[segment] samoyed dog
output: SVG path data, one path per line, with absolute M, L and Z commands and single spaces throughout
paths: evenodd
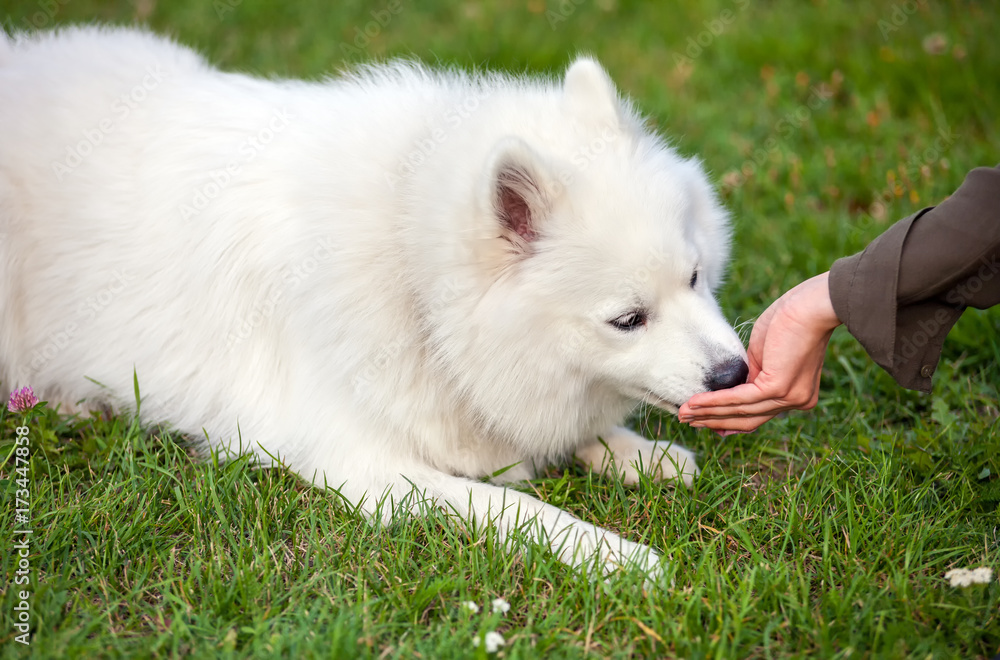
M 0 373 L 5 391 L 30 384 L 40 396 L 74 409 L 102 406 L 135 413 L 133 372 L 141 387 L 140 418 L 216 444 L 274 456 L 309 481 L 331 487 L 369 513 L 415 512 L 429 502 L 499 531 L 505 539 L 543 543 L 569 565 L 633 566 L 656 574 L 658 554 L 502 484 L 531 478 L 540 467 L 575 457 L 593 469 L 634 484 L 641 475 L 689 484 L 698 471 L 693 453 L 673 443 L 650 441 L 618 425 L 641 402 L 673 412 L 694 393 L 734 386 L 746 379 L 745 351 L 713 298 L 728 257 L 728 221 L 698 161 L 682 157 L 651 131 L 596 61 L 582 56 L 557 80 L 431 70 L 410 61 L 371 66 L 320 82 L 265 79 L 218 71 L 191 50 L 141 30 L 83 27 L 0 37 Z

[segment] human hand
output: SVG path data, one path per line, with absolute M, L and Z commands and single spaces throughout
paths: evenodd
M 779 298 L 759 317 L 752 331 L 748 349 L 749 378 L 747 383 L 733 388 L 696 394 L 679 408 L 679 420 L 700 428 L 710 428 L 724 433 L 752 431 L 781 412 L 793 409 L 810 409 L 818 402 L 820 376 L 827 346 L 833 331 L 840 323 L 833 308 L 828 289 L 828 273 L 824 273 L 797 285 Z

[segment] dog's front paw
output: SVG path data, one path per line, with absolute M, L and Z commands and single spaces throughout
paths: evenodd
M 699 474 L 694 453 L 680 445 L 664 441 L 650 441 L 626 429 L 617 428 L 602 436 L 603 442 L 594 443 L 578 450 L 576 455 L 593 469 L 622 479 L 626 484 L 636 485 L 642 473 L 656 481 L 681 480 L 688 488 L 692 485 L 694 477 Z
M 622 477 L 625 483 L 632 485 L 639 483 L 640 471 L 655 481 L 662 481 L 679 479 L 688 487 L 692 486 L 694 477 L 699 474 L 694 453 L 680 445 L 660 441 L 658 442 L 649 442 L 649 447 L 638 448 L 629 455 L 623 456 L 616 455 L 615 460 L 623 462 Z

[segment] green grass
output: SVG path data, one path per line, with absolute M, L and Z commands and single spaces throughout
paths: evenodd
M 440 513 L 383 527 L 367 521 L 329 492 L 312 489 L 286 471 L 196 457 L 179 439 L 121 418 L 69 419 L 44 408 L 30 423 L 34 638 L 27 649 L 13 640 L 15 554 L 6 540 L 0 556 L 7 579 L 0 595 L 0 641 L 4 657 L 485 657 L 470 639 L 496 628 L 507 638 L 502 657 L 855 657 L 984 658 L 1000 651 L 1000 583 L 955 590 L 942 577 L 949 568 L 985 565 L 1000 571 L 1000 313 L 968 311 L 950 336 L 931 396 L 900 390 L 842 330 L 833 336 L 818 409 L 777 419 L 755 434 L 721 439 L 650 412 L 634 421 L 648 435 L 675 439 L 698 451 L 703 473 L 689 492 L 646 482 L 632 490 L 569 466 L 531 484 L 541 498 L 636 540 L 645 540 L 669 558 L 675 589 L 648 593 L 634 574 L 605 583 L 585 581 L 535 547 L 513 553 Z M 721 303 L 733 319 L 750 320 L 785 289 L 862 247 L 890 223 L 953 192 L 970 168 L 1000 162 L 999 19 L 988 3 L 923 2 L 914 14 L 895 13 L 904 3 L 722 1 L 697 3 L 589 2 L 402 3 L 402 9 L 361 49 L 351 41 L 386 3 L 171 0 L 6 2 L 0 8 L 8 27 L 86 21 L 144 22 L 198 47 L 222 67 L 283 76 L 322 77 L 351 62 L 404 54 L 446 64 L 537 72 L 559 71 L 577 51 L 590 51 L 682 151 L 703 157 L 735 218 L 735 256 Z M 0 472 L 4 495 L 0 527 L 12 539 L 16 475 L 8 461 Z M 0 456 L 11 452 L 18 418 L 0 417 Z M 926 158 L 942 125 L 954 136 L 942 149 Z M 698 37 L 705 45 L 689 63 L 675 63 Z M 888 207 L 874 218 L 865 212 L 885 191 Z M 504 616 L 488 612 L 495 596 L 512 604 Z M 825 100 L 810 107 L 811 90 L 822 82 Z M 470 599 L 484 609 L 474 616 L 460 606 Z

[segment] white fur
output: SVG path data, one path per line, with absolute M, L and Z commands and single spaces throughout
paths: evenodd
M 745 353 L 712 299 L 728 257 L 728 224 L 698 162 L 682 158 L 648 130 L 596 62 L 580 57 L 561 82 L 435 71 L 405 62 L 370 67 L 346 77 L 318 82 L 266 80 L 215 70 L 190 50 L 142 31 L 88 27 L 0 40 L 0 377 L 6 390 L 28 384 L 49 401 L 133 410 L 133 368 L 142 389 L 141 418 L 214 443 L 274 454 L 305 478 L 329 485 L 370 512 L 387 492 L 397 501 L 414 486 L 434 502 L 509 532 L 518 526 L 574 565 L 598 555 L 607 570 L 629 561 L 655 573 L 657 554 L 514 490 L 478 481 L 511 465 L 498 481 L 530 478 L 537 467 L 573 456 L 634 483 L 641 464 L 654 478 L 690 480 L 697 471 L 690 451 L 645 440 L 617 426 L 640 400 L 675 411 L 720 363 Z M 516 174 L 510 198 L 530 208 L 531 230 L 523 235 L 498 210 L 500 182 Z M 647 323 L 625 332 L 607 323 L 641 304 L 650 310 Z

